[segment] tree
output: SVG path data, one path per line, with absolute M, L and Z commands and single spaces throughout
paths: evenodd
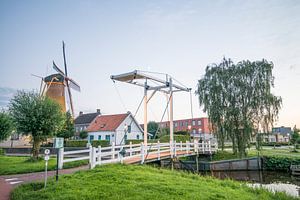
M 0 141 L 4 141 L 5 140 L 10 136 L 12 132 L 14 127 L 13 122 L 10 115 L 7 113 L 3 111 L 0 111 Z
M 294 144 L 294 151 L 296 151 L 296 147 L 299 142 L 300 142 L 300 135 L 299 134 L 300 130 L 295 127 L 297 126 L 295 126 L 292 133 L 291 138 L 291 143 Z
M 157 132 L 159 128 L 159 124 L 154 121 L 150 121 L 150 123 L 149 121 L 147 125 L 148 129 L 148 133 L 152 134 L 152 139 L 154 137 Z
M 34 159 L 38 159 L 39 151 L 41 142 L 46 140 L 47 138 L 55 135 L 62 127 L 64 123 L 64 118 L 59 104 L 52 100 L 47 97 L 41 96 L 34 92 L 30 92 L 18 91 L 17 95 L 12 98 L 9 105 L 9 110 L 16 125 L 17 130 L 22 133 L 27 135 L 31 134 L 33 141 L 33 147 L 32 151 Z
M 274 76 L 272 75 L 273 63 L 265 60 L 252 62 L 248 60 L 239 62 L 235 64 L 229 59 L 225 59 L 219 64 L 214 64 L 207 66 L 205 76 L 198 81 L 198 86 L 196 93 L 199 97 L 199 104 L 204 107 L 203 109 L 208 115 L 209 119 L 212 124 L 212 129 L 216 134 L 221 147 L 224 148 L 224 140 L 231 139 L 233 146 L 233 152 L 241 157 L 245 156 L 246 148 L 249 144 L 250 138 L 259 131 L 266 133 L 270 132 L 273 122 L 277 119 L 278 113 L 281 107 L 282 101 L 281 97 L 275 96 L 271 93 L 271 88 L 274 87 Z
M 65 117 L 64 124 L 62 130 L 58 132 L 57 136 L 59 137 L 63 137 L 64 139 L 68 139 L 74 136 L 75 129 L 74 124 L 74 122 L 71 114 L 69 113 L 71 112 L 67 112 L 65 113 Z
M 84 130 L 82 131 L 80 131 L 79 136 L 81 139 L 86 139 L 88 136 L 88 132 Z

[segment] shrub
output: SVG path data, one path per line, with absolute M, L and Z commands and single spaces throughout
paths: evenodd
M 69 141 L 65 141 L 65 147 L 86 147 L 88 141 L 86 140 L 67 140 Z
M 264 156 L 263 159 L 263 165 L 264 169 L 268 170 L 277 171 L 275 170 L 284 171 L 288 171 L 291 165 L 300 165 L 300 159 L 298 158 L 279 157 L 274 156 Z
M 92 146 L 95 147 L 101 146 L 102 147 L 106 147 L 110 146 L 110 142 L 107 140 L 93 140 L 92 142 Z

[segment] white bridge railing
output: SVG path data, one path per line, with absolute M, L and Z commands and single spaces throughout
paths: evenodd
M 97 165 L 112 163 L 122 163 L 131 160 L 133 164 L 139 162 L 142 164 L 149 159 L 150 160 L 159 160 L 163 157 L 170 157 L 185 156 L 199 154 L 211 154 L 217 151 L 217 143 L 213 143 L 210 141 L 200 143 L 196 142 L 192 142 L 186 141 L 185 143 L 181 142 L 168 143 L 160 143 L 159 141 L 156 143 L 148 144 L 147 149 L 145 147 L 143 143 L 139 144 L 133 144 L 117 146 L 113 145 L 108 147 L 100 147 L 102 146 L 94 147 L 89 147 L 88 149 L 71 151 L 64 151 L 63 147 L 59 151 L 59 169 L 62 169 L 64 163 L 82 160 L 89 160 L 90 169 L 93 168 Z

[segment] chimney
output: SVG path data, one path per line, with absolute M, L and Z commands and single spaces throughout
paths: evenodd
M 79 113 L 79 116 L 83 115 L 83 112 L 81 110 Z
M 100 109 L 95 110 L 97 111 L 97 113 L 101 114 Z

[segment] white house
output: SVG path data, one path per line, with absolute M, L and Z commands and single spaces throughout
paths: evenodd
M 88 134 L 88 139 L 90 143 L 93 140 L 106 140 L 110 141 L 110 144 L 115 143 L 115 145 L 125 144 L 125 140 L 143 140 L 143 131 L 142 129 L 130 112 L 123 114 L 105 115 L 101 115 L 97 116 L 87 128 Z M 125 131 L 127 133 L 125 136 Z

